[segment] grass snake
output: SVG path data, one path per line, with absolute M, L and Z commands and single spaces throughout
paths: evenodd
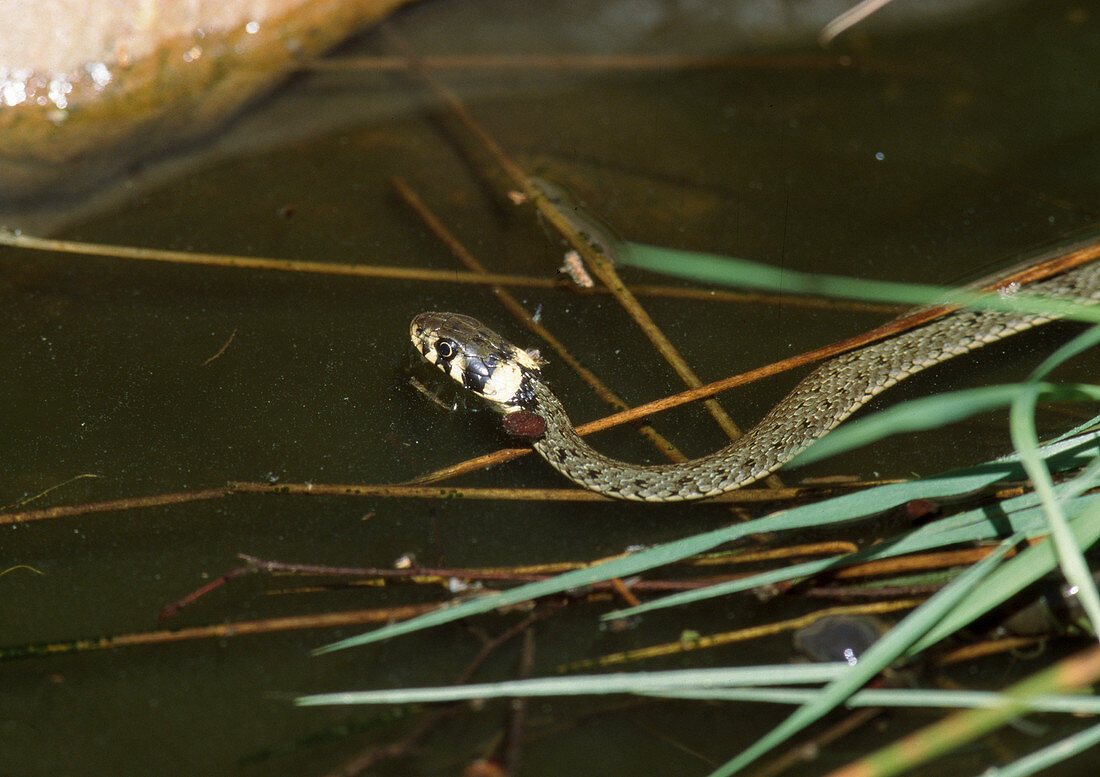
M 882 391 L 921 370 L 1057 318 L 1053 315 L 963 309 L 898 335 L 830 359 L 813 370 L 757 424 L 722 450 L 683 463 L 640 465 L 613 459 L 593 449 L 577 434 L 563 406 L 541 375 L 539 358 L 520 349 L 468 315 L 428 312 L 415 316 L 409 329 L 413 344 L 428 361 L 507 415 L 524 411 L 542 419 L 532 436 L 534 449 L 557 470 L 581 486 L 610 497 L 651 502 L 677 501 L 715 496 L 764 478 L 832 429 Z M 1100 262 L 1093 262 L 1063 274 L 1020 287 L 1033 294 L 1088 303 L 1100 302 Z

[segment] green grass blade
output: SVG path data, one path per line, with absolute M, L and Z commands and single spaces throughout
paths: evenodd
M 632 694 L 674 699 L 751 702 L 782 704 L 806 704 L 820 694 L 820 690 L 782 685 L 828 682 L 842 676 L 850 668 L 845 663 L 791 664 L 693 670 L 685 670 L 546 678 L 451 686 L 319 694 L 296 699 L 298 706 L 416 704 L 506 698 L 560 697 L 585 695 Z M 847 707 L 875 706 L 992 709 L 1010 702 L 1010 698 L 1001 693 L 989 691 L 926 689 L 863 689 L 847 699 Z M 1031 699 L 1028 706 L 1037 711 L 1083 715 L 1100 714 L 1100 697 L 1084 694 L 1044 694 Z
M 1001 693 L 991 691 L 889 688 L 885 689 L 862 689 L 846 700 L 845 706 L 851 708 L 859 707 L 936 708 L 992 709 L 1010 702 L 1010 698 Z M 686 687 L 672 690 L 648 691 L 643 694 L 660 698 L 733 702 L 753 702 L 795 705 L 809 703 L 820 692 L 816 689 L 783 687 L 703 688 Z M 1028 704 L 1034 711 L 1080 715 L 1100 715 L 1100 697 L 1089 694 L 1047 694 L 1032 698 Z
M 891 435 L 932 429 L 962 420 L 976 414 L 1012 405 L 1023 393 L 1031 391 L 1031 383 L 1018 383 L 952 391 L 908 401 L 865 418 L 849 422 L 812 444 L 792 460 L 788 466 L 797 466 L 809 463 L 877 441 Z M 1059 385 L 1040 383 L 1037 387 L 1038 397 L 1047 402 L 1085 399 L 1100 400 L 1100 387 L 1088 384 Z
M 714 254 L 625 242 L 619 261 L 641 269 L 702 282 L 775 291 L 803 293 L 879 302 L 889 302 L 918 305 L 933 304 L 963 305 L 983 309 L 1057 315 L 1093 323 L 1100 323 L 1100 311 L 1095 306 L 1023 294 L 1002 295 L 995 293 L 981 293 L 924 284 L 886 282 L 800 272 Z
M 1051 440 L 1051 442 L 1056 442 L 1073 437 L 1079 434 L 1095 430 L 1100 427 L 1100 414 L 1092 418 L 1088 421 L 1081 424 Z
M 990 555 L 973 565 L 952 582 L 939 591 L 868 648 L 852 669 L 820 691 L 811 702 L 798 708 L 794 713 L 740 754 L 712 773 L 709 777 L 728 777 L 841 704 L 863 685 L 903 654 L 915 642 L 969 595 L 972 588 L 996 567 L 1017 539 L 1015 535 L 1004 542 Z
M 1040 381 L 1055 368 L 1067 360 L 1100 343 L 1100 327 L 1094 327 L 1064 345 L 1047 358 L 1032 374 L 1027 388 L 1013 401 L 1010 411 L 1010 429 L 1014 445 L 1021 454 L 1021 462 L 1027 471 L 1045 508 L 1055 549 L 1066 580 L 1077 589 L 1079 599 L 1091 623 L 1093 634 L 1100 633 L 1100 597 L 1080 547 L 1076 545 L 1066 520 L 1061 502 L 1056 498 L 1051 474 L 1043 464 L 1037 452 L 1038 440 L 1034 416 L 1036 405 L 1042 390 Z
M 1003 767 L 995 767 L 983 771 L 981 777 L 1026 777 L 1055 765 L 1100 743 L 1100 723 L 1023 757 Z
M 644 693 L 669 691 L 688 686 L 702 689 L 746 685 L 794 684 L 824 682 L 834 679 L 850 670 L 846 662 L 815 664 L 792 664 L 725 668 L 674 670 L 659 672 L 618 673 L 543 678 L 471 685 L 320 694 L 301 697 L 295 701 L 300 707 L 336 704 L 392 704 L 421 703 L 521 696 L 560 696 L 623 693 Z

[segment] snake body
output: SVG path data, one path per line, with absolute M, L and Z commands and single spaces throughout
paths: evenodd
M 577 484 L 610 497 L 651 502 L 677 501 L 715 496 L 764 478 L 832 429 L 882 391 L 923 369 L 1058 318 L 1052 315 L 1012 312 L 961 310 L 896 336 L 832 358 L 812 371 L 755 426 L 722 450 L 681 464 L 639 465 L 613 459 L 593 449 L 577 434 L 562 404 L 541 376 L 539 359 L 516 347 L 471 317 L 452 313 L 422 313 L 412 320 L 410 333 L 414 346 L 431 362 L 504 413 L 527 411 L 545 420 L 545 432 L 532 445 L 549 464 Z M 1088 303 L 1100 302 L 1100 262 L 1093 262 L 1058 276 L 1024 286 L 1028 293 Z

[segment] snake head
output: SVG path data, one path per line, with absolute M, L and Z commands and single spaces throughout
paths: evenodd
M 461 314 L 438 312 L 426 312 L 415 316 L 410 325 L 410 337 L 414 346 L 425 358 L 461 385 L 482 397 L 504 412 L 513 412 L 520 409 L 529 396 L 529 377 L 539 371 L 540 362 L 473 318 Z

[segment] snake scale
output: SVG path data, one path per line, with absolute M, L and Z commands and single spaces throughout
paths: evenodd
M 546 422 L 532 446 L 553 467 L 579 485 L 610 497 L 651 502 L 677 501 L 715 496 L 764 478 L 835 427 L 879 393 L 921 370 L 1052 320 L 1059 316 L 963 309 L 893 337 L 835 357 L 813 370 L 756 425 L 729 445 L 713 453 L 681 464 L 639 465 L 613 459 L 593 449 L 576 432 L 562 404 L 541 376 L 539 361 L 469 316 L 451 313 L 424 312 L 413 319 L 410 328 L 411 341 L 426 359 L 505 414 L 527 411 Z M 1063 274 L 1020 287 L 1033 294 L 1088 303 L 1100 302 L 1100 262 L 1092 262 Z

